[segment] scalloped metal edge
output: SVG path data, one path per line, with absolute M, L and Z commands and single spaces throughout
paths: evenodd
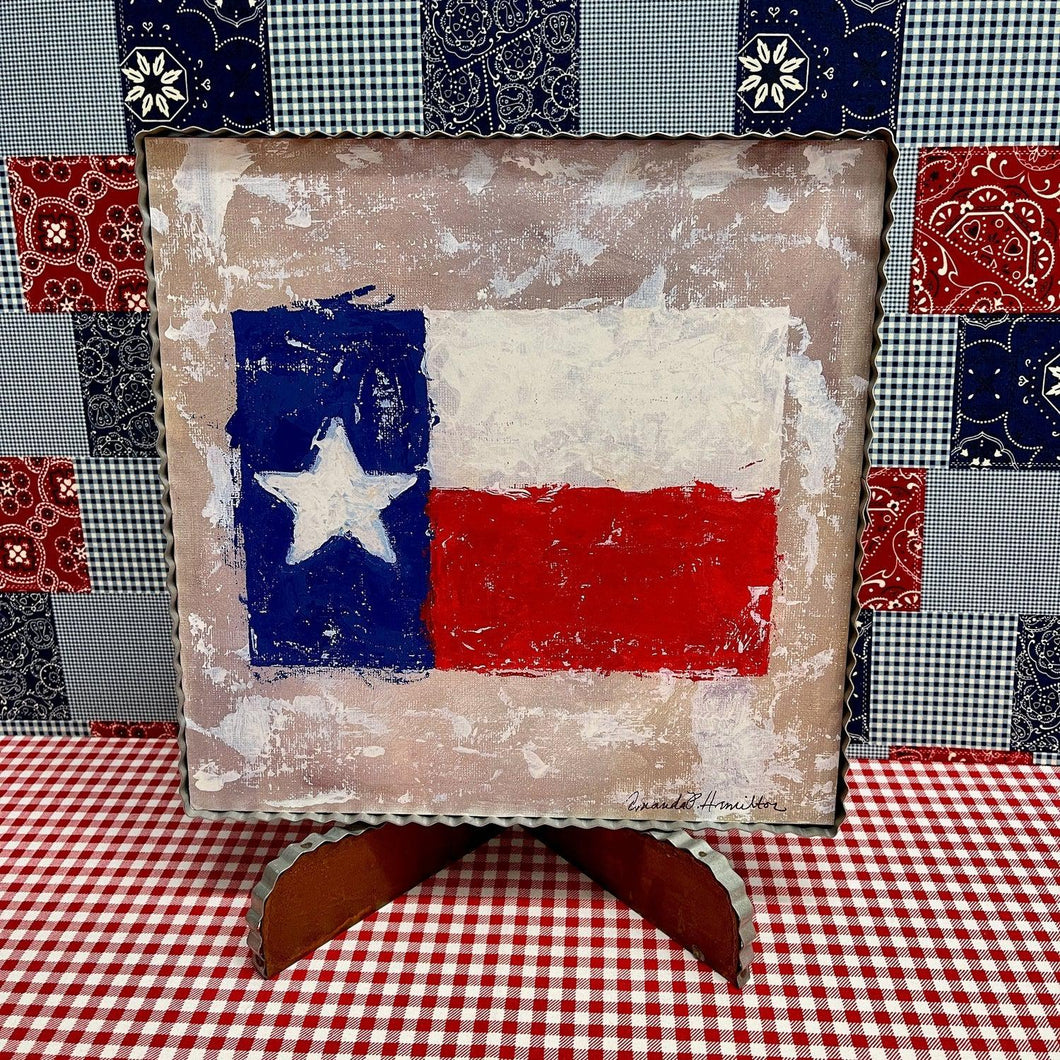
M 339 825 L 420 824 L 623 828 L 670 833 L 735 830 L 779 834 L 834 837 L 846 819 L 850 702 L 861 583 L 862 539 L 867 521 L 869 452 L 878 370 L 886 263 L 890 253 L 889 235 L 895 219 L 892 207 L 897 188 L 896 173 L 899 151 L 891 131 L 883 126 L 868 130 L 774 134 L 717 132 L 713 133 L 580 133 L 507 135 L 499 132 L 484 136 L 467 132 L 338 133 L 216 129 L 160 127 L 138 131 L 134 139 L 139 194 L 138 201 L 143 220 L 153 383 L 160 475 L 163 487 L 166 581 L 170 597 L 171 631 L 177 687 L 180 794 L 186 816 L 207 820 L 334 823 Z M 158 324 L 157 289 L 148 191 L 145 140 L 156 137 L 177 138 L 309 139 L 530 140 L 723 140 L 738 141 L 881 140 L 887 148 L 888 163 L 878 264 L 866 410 L 861 485 L 840 737 L 835 813 L 832 824 L 813 824 L 700 820 L 561 817 L 516 815 L 422 814 L 249 810 L 209 810 L 192 806 L 188 770 L 175 557 Z
M 754 910 L 743 879 L 737 872 L 728 858 L 701 838 L 686 831 L 676 832 L 650 829 L 646 834 L 686 852 L 704 864 L 727 893 L 738 920 L 738 936 L 740 947 L 737 960 L 737 987 L 744 988 L 750 975 L 753 947 L 757 934 L 754 918 Z M 703 963 L 701 955 L 691 951 L 696 959 Z
M 268 863 L 251 893 L 251 902 L 245 918 L 248 928 L 247 941 L 256 970 L 265 978 L 266 972 L 262 931 L 266 903 L 281 876 L 296 863 L 300 857 L 326 844 L 335 843 L 348 838 L 355 838 L 380 826 L 376 825 L 365 825 L 358 827 L 347 828 L 338 825 L 325 833 L 313 833 L 303 840 L 289 844 L 277 857 Z
M 685 831 L 673 832 L 665 830 L 649 829 L 644 833 L 685 852 L 702 863 L 725 890 L 738 920 L 737 986 L 741 988 L 747 984 L 757 933 L 754 920 L 754 910 L 743 880 L 726 857 L 703 840 Z M 267 902 L 280 877 L 296 863 L 300 857 L 328 844 L 358 837 L 380 826 L 376 824 L 363 824 L 354 827 L 335 826 L 325 833 L 312 834 L 303 840 L 289 844 L 277 857 L 268 863 L 251 893 L 251 903 L 245 918 L 248 930 L 247 941 L 256 970 L 265 978 L 266 970 L 262 932 Z M 702 955 L 690 950 L 694 958 L 703 963 Z

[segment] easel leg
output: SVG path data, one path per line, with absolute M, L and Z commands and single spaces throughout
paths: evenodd
M 534 828 L 532 834 L 650 922 L 734 985 L 742 988 L 748 979 L 751 948 L 755 935 L 752 907 L 742 880 L 724 856 L 686 832 L 636 831 L 629 829 Z
M 248 941 L 257 971 L 269 978 L 499 833 L 500 827 L 396 825 L 387 824 L 378 826 L 338 827 L 287 847 L 279 857 L 269 863 L 254 890 L 247 918 L 249 928 Z
M 502 831 L 498 827 L 388 825 L 339 828 L 292 845 L 267 866 L 252 895 L 248 940 L 257 971 L 269 978 Z M 529 830 L 533 836 L 572 863 L 732 983 L 744 986 L 754 934 L 753 912 L 742 881 L 725 858 L 702 841 L 680 832 L 542 827 Z

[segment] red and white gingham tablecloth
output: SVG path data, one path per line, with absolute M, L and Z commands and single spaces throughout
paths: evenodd
M 715 842 L 744 876 L 757 912 L 759 935 L 751 984 L 741 993 L 699 965 L 676 945 L 525 834 L 509 831 L 268 983 L 254 973 L 244 941 L 248 892 L 263 865 L 311 826 L 224 824 L 186 820 L 177 797 L 176 748 L 171 741 L 15 739 L 2 741 L 0 913 L 0 1057 L 207 1058 L 315 1056 L 532 1058 L 826 1057 L 844 1060 L 1060 1055 L 1060 864 L 1060 772 L 1045 767 L 857 761 L 851 768 L 850 819 L 836 841 L 724 833 Z

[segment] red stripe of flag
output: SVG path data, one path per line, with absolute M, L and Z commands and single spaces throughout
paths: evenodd
M 766 673 L 772 591 L 777 572 L 777 525 L 774 492 L 739 499 L 710 484 L 631 493 L 609 488 L 537 487 L 511 494 L 449 489 L 432 490 L 429 495 L 431 592 L 425 610 L 437 668 L 514 674 L 575 669 L 641 672 L 667 670 L 695 678 L 724 672 L 758 676 Z

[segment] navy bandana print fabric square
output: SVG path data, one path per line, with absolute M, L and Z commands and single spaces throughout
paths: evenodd
M 117 0 L 121 89 L 130 144 L 139 129 L 168 125 L 179 128 L 198 127 L 211 130 L 223 127 L 239 132 L 267 128 L 271 111 L 267 57 L 266 5 L 264 0 Z
M 148 329 L 149 315 L 136 313 L 85 313 L 74 315 L 73 323 L 86 423 L 91 455 L 97 457 L 155 457 L 157 453 L 157 429 L 155 423 L 155 398 L 152 388 L 151 345 Z
M 1053 316 L 993 317 L 968 317 L 961 321 L 954 389 L 950 467 L 971 469 L 1060 468 L 1060 320 Z
M 578 61 L 579 41 L 577 0 L 425 0 L 422 9 L 422 56 L 424 80 L 424 121 L 427 131 L 491 133 L 548 133 L 576 131 L 579 96 Z
M 820 4 L 763 6 L 745 0 L 741 3 L 736 101 L 736 132 L 809 132 L 848 129 L 869 130 L 882 126 L 893 127 L 900 65 L 905 3 L 901 0 L 821 0 Z

